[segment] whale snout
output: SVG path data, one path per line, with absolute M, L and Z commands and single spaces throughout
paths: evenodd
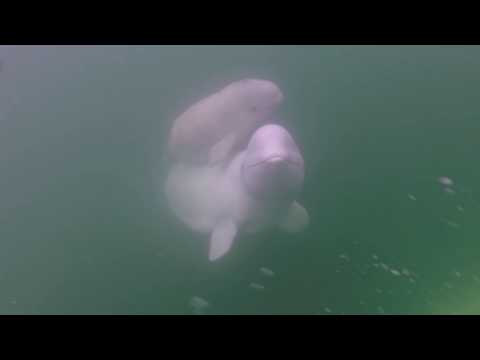
M 272 96 L 274 103 L 278 104 L 277 105 L 282 103 L 284 99 L 284 96 L 281 90 L 275 84 L 271 83 L 267 85 L 269 87 L 269 91 L 268 92 L 272 94 Z
M 283 156 L 279 155 L 275 155 L 273 156 L 267 160 L 270 164 L 275 165 L 281 164 L 281 163 L 286 161 L 286 158 Z
M 290 161 L 285 156 L 273 156 L 253 166 L 248 166 L 243 169 L 243 179 L 246 186 L 250 193 L 254 195 L 262 198 L 266 197 L 271 198 L 292 198 L 296 196 L 302 186 L 304 175 L 303 168 L 297 164 Z
M 278 125 L 272 124 L 267 124 L 258 129 L 252 137 L 248 146 L 242 168 L 242 173 L 243 180 L 248 190 L 256 196 L 266 197 L 284 197 L 288 198 L 293 197 L 299 192 L 303 184 L 304 176 L 304 163 L 303 158 L 295 142 L 286 129 Z
M 248 97 L 252 101 L 264 107 L 271 108 L 275 108 L 279 106 L 284 100 L 284 96 L 281 90 L 278 85 L 271 81 L 263 79 L 245 79 L 236 83 L 235 82 L 235 87 L 241 91 L 243 95 Z

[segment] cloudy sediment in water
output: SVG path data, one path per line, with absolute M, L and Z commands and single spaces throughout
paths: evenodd
M 478 224 L 480 171 L 476 151 L 479 108 L 478 98 L 480 46 L 0 46 L 0 199 L 0 255 L 0 313 L 5 314 L 349 314 L 480 314 L 479 228 Z M 277 82 L 286 97 L 278 116 L 295 137 L 305 156 L 307 178 L 299 198 L 310 211 L 311 228 L 295 238 L 278 230 L 244 235 L 231 255 L 214 264 L 208 262 L 208 240 L 184 230 L 167 208 L 161 187 L 165 177 L 166 141 L 173 119 L 188 106 L 226 83 L 247 77 L 264 78 Z M 275 274 L 271 277 L 259 269 L 266 267 Z

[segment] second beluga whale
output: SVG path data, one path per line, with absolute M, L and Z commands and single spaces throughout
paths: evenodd
M 277 85 L 271 81 L 260 79 L 249 78 L 238 81 L 234 81 L 220 90 L 194 104 L 176 118 L 169 134 L 168 147 L 168 154 L 170 161 L 177 163 L 194 164 L 223 164 L 232 159 L 234 155 L 245 148 L 250 137 L 256 129 L 272 120 L 276 111 L 283 100 L 283 94 Z

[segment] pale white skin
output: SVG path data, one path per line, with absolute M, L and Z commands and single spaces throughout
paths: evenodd
M 249 143 L 248 147 L 234 156 L 233 160 L 225 167 L 221 165 L 207 166 L 178 163 L 172 167 L 165 185 L 165 191 L 169 205 L 177 217 L 192 230 L 210 236 L 209 260 L 213 261 L 223 257 L 230 249 L 239 232 L 256 232 L 269 227 L 277 226 L 286 231 L 297 232 L 306 227 L 309 221 L 307 211 L 294 200 L 303 183 L 303 159 L 293 140 L 286 130 L 277 125 L 265 125 L 256 131 Z M 286 185 L 274 189 L 273 194 L 265 190 L 263 185 L 271 181 Z M 248 183 L 262 183 L 260 187 L 252 189 Z
M 188 164 L 213 164 L 224 163 L 240 150 L 244 149 L 252 133 L 261 125 L 271 122 L 275 112 L 283 100 L 283 95 L 277 85 L 270 81 L 259 79 L 244 79 L 232 83 L 215 93 L 194 104 L 178 117 L 174 122 L 169 138 L 168 150 L 170 159 L 175 162 L 180 162 Z

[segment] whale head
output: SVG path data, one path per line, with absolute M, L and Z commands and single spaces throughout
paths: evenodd
M 233 106 L 231 110 L 248 114 L 248 118 L 266 119 L 272 116 L 275 111 L 283 101 L 284 96 L 281 90 L 274 82 L 267 80 L 250 78 L 246 78 L 232 83 L 223 89 L 223 93 L 226 94 L 228 98 L 232 99 Z
M 293 201 L 298 194 L 302 187 L 304 179 L 304 161 L 300 151 L 293 138 L 285 128 L 276 124 L 267 124 L 256 130 L 249 142 L 242 165 L 241 172 L 242 180 L 246 187 L 248 192 L 254 197 L 264 199 Z

